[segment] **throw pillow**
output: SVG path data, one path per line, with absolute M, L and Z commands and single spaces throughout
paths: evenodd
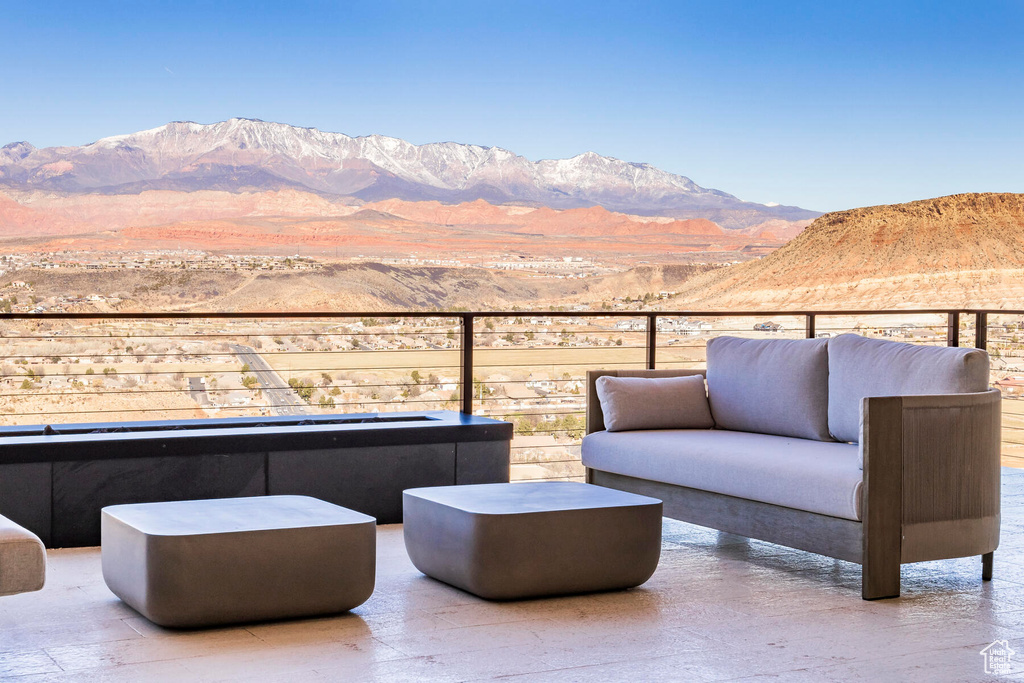
M 597 379 L 596 388 L 607 431 L 613 432 L 618 431 L 664 429 L 711 429 L 714 425 L 702 375 L 680 377 L 649 378 L 602 376 Z

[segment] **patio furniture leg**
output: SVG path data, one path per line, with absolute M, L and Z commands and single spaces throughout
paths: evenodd
M 989 582 L 992 578 L 993 572 L 993 566 L 994 552 L 990 552 L 982 555 L 982 579 Z
M 877 552 L 874 557 L 866 557 L 862 566 L 862 599 L 871 600 L 900 597 L 900 566 L 899 557 Z

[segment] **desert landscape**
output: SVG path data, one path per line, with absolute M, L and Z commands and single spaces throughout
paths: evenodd
M 752 204 L 645 165 L 587 154 L 567 160 L 531 162 L 506 151 L 447 143 L 419 147 L 386 137 L 355 138 L 257 121 L 234 120 L 209 126 L 177 123 L 76 148 L 37 149 L 21 142 L 0 151 L 0 306 L 7 314 L 0 339 L 0 423 L 59 424 L 151 419 L 457 409 L 464 390 L 473 392 L 475 413 L 511 420 L 516 426 L 513 459 L 516 478 L 578 478 L 587 368 L 644 366 L 648 313 L 658 313 L 657 354 L 660 367 L 699 366 L 708 338 L 721 334 L 794 339 L 806 334 L 800 315 L 714 315 L 709 312 L 991 308 L 1012 311 L 1024 300 L 1024 195 L 966 194 L 819 215 L 800 208 Z M 931 344 L 945 344 L 946 315 L 866 314 L 851 317 L 817 316 L 818 337 L 846 332 Z M 1008 313 L 987 320 L 994 381 L 1013 399 L 1024 386 L 1024 315 Z M 1024 409 L 1006 400 L 1004 461 L 1024 464 Z M 460 374 L 461 310 L 499 312 L 473 321 L 474 376 Z M 124 313 L 182 313 L 187 319 L 118 319 Z M 961 344 L 973 343 L 973 318 L 961 317 Z M 302 313 L 286 320 L 260 316 L 282 310 Z M 223 311 L 245 317 L 217 319 Z
M 16 281 L 30 283 L 44 310 L 85 310 L 102 301 L 116 300 L 116 310 L 301 310 L 502 309 L 510 307 L 600 309 L 659 295 L 657 308 L 676 310 L 761 310 L 945 308 L 1015 308 L 1024 284 L 1024 201 L 1019 194 L 962 194 L 899 205 L 858 209 L 828 214 L 808 225 L 786 224 L 792 239 L 784 243 L 781 226 L 750 228 L 759 234 L 724 229 L 708 220 L 655 218 L 611 212 L 599 207 L 562 210 L 491 205 L 481 200 L 448 206 L 435 202 L 390 201 L 367 205 L 333 217 L 251 215 L 189 220 L 153 225 L 125 225 L 122 197 L 92 199 L 118 207 L 107 216 L 108 231 L 57 236 L 41 228 L 36 235 L 11 236 L 0 245 L 7 286 Z M 52 208 L 34 210 L 33 222 L 11 209 L 7 234 L 32 231 L 40 215 L 55 232 L 65 219 Z M 196 209 L 188 196 L 174 198 L 188 213 Z M 136 207 L 140 214 L 164 221 L 168 215 Z M 157 198 L 135 197 L 149 207 Z
M 811 309 L 822 308 L 873 309 L 898 308 L 1020 308 L 1024 297 L 1024 194 L 984 193 L 955 195 L 890 206 L 868 207 L 826 214 L 781 249 L 764 258 L 711 273 L 693 280 L 680 295 L 686 300 L 727 307 Z

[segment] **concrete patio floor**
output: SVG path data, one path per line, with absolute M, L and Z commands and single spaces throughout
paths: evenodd
M 902 598 L 868 603 L 859 598 L 860 566 L 666 520 L 661 565 L 650 581 L 640 588 L 623 592 L 507 603 L 489 603 L 420 575 L 412 566 L 403 548 L 401 526 L 379 526 L 377 590 L 367 603 L 343 616 L 187 632 L 168 631 L 152 625 L 113 596 L 102 583 L 99 549 L 51 550 L 48 582 L 44 591 L 0 599 L 0 678 L 22 681 L 456 681 L 504 678 L 513 681 L 614 681 L 618 680 L 953 681 L 1024 680 L 1024 470 L 1004 469 L 1002 543 L 996 554 L 994 581 L 982 584 L 979 557 L 904 566 Z M 981 648 L 1004 638 L 1018 655 L 1006 677 L 984 674 Z

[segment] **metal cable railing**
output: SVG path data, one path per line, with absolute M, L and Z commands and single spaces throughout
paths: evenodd
M 585 372 L 595 368 L 699 367 L 704 364 L 707 339 L 724 334 L 763 338 L 825 337 L 848 332 L 909 342 L 986 348 L 992 356 L 992 381 L 1004 393 L 1004 464 L 1024 466 L 1024 345 L 1024 310 L 916 310 L 850 311 L 458 311 L 334 312 L 0 313 L 0 425 L 129 420 L 452 409 L 514 422 L 513 477 L 517 479 L 580 478 L 579 443 L 585 429 Z

